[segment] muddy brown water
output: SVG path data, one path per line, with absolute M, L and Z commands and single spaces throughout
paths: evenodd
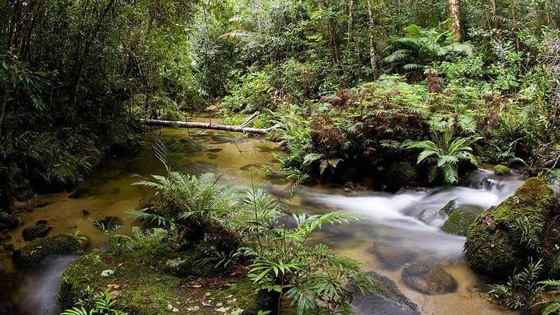
M 489 302 L 487 295 L 483 292 L 481 279 L 467 267 L 462 258 L 463 237 L 442 233 L 439 228 L 445 219 L 438 216 L 436 211 L 452 199 L 461 204 L 474 204 L 486 207 L 496 204 L 508 197 L 520 183 L 515 176 L 498 178 L 492 176 L 489 172 L 481 171 L 473 178 L 471 187 L 459 187 L 441 190 L 403 192 L 395 195 L 371 191 L 347 192 L 341 189 L 321 186 L 298 188 L 290 195 L 291 183 L 276 179 L 267 179 L 264 167 L 278 168 L 272 154 L 279 154 L 278 144 L 261 138 L 248 138 L 238 134 L 184 129 L 166 129 L 155 132 L 166 144 L 173 169 L 192 174 L 210 172 L 217 173 L 223 183 L 236 184 L 256 182 L 286 201 L 299 211 L 318 213 L 340 209 L 354 212 L 361 220 L 342 226 L 326 227 L 314 236 L 314 240 L 327 243 L 340 253 L 362 261 L 364 271 L 374 271 L 393 280 L 405 295 L 418 305 L 421 314 L 506 314 L 508 311 Z M 131 184 L 150 174 L 163 174 L 164 169 L 154 155 L 152 146 L 154 135 L 147 135 L 144 148 L 138 156 L 108 162 L 89 180 L 78 187 L 79 193 L 65 192 L 40 197 L 48 205 L 21 214 L 22 226 L 10 232 L 8 243 L 19 249 L 25 244 L 21 236 L 23 229 L 34 224 L 38 220 L 46 220 L 53 229 L 49 235 L 78 232 L 90 240 L 89 248 L 103 248 L 103 232 L 94 225 L 95 221 L 110 217 L 122 218 L 122 230 L 125 234 L 135 222 L 126 212 L 137 208 L 140 201 L 154 193 L 148 189 Z M 55 314 L 59 311 L 54 303 L 61 271 L 73 260 L 72 256 L 56 257 L 31 271 L 18 270 L 6 254 L 0 260 L 6 271 L 0 280 L 0 314 Z M 458 288 L 455 292 L 441 295 L 426 295 L 410 289 L 403 282 L 401 274 L 404 263 L 421 262 L 440 265 L 457 280 Z M 377 252 L 385 249 L 384 255 Z

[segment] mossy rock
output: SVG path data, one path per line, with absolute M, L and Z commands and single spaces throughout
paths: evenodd
M 419 185 L 419 174 L 417 170 L 412 163 L 405 161 L 394 163 L 388 168 L 386 173 L 385 180 L 385 184 L 388 191 L 396 191 L 404 187 L 414 187 Z
M 441 228 L 444 232 L 458 235 L 465 236 L 468 228 L 484 210 L 483 208 L 477 206 L 467 205 L 462 205 L 453 210 L 449 213 L 449 217 L 447 221 L 443 224 Z
M 504 278 L 512 275 L 515 271 L 524 268 L 528 263 L 530 258 L 539 259 L 545 255 L 551 257 L 559 253 L 553 239 L 560 239 L 558 229 L 552 228 L 550 224 L 556 220 L 560 214 L 559 205 L 559 199 L 553 195 L 553 191 L 539 178 L 530 178 L 518 188 L 515 194 L 500 204 L 480 214 L 475 221 L 467 230 L 465 248 L 465 257 L 469 265 L 480 273 L 497 278 Z M 543 261 L 543 274 L 551 272 L 552 267 L 552 258 Z
M 23 238 L 27 243 L 36 239 L 45 237 L 52 229 L 52 227 L 48 226 L 46 222 L 37 222 L 37 224 L 36 225 L 25 228 L 22 233 Z
M 14 259 L 17 264 L 26 267 L 34 265 L 38 263 L 48 256 L 57 255 L 74 254 L 79 253 L 81 249 L 79 241 L 76 237 L 69 235 L 58 235 L 50 237 L 37 239 L 30 242 L 23 248 L 14 252 Z
M 458 285 L 455 279 L 441 267 L 432 265 L 422 264 L 412 264 L 406 266 L 401 274 L 403 281 L 408 287 L 425 294 L 430 295 L 445 294 L 455 292 L 457 289 Z
M 219 308 L 227 308 L 230 313 L 236 310 L 243 310 L 243 314 L 257 314 L 259 310 L 269 309 L 272 301 L 269 295 L 255 291 L 251 281 L 242 272 L 214 277 L 179 277 L 163 271 L 152 263 L 140 260 L 137 256 L 130 254 L 111 255 L 95 252 L 78 258 L 63 273 L 58 296 L 59 303 L 64 309 L 72 307 L 79 299 L 87 299 L 92 292 L 100 292 L 112 286 L 112 295 L 116 296 L 116 308 L 123 310 L 131 314 L 167 314 L 171 312 L 168 308 L 169 305 L 177 309 L 179 314 L 217 314 Z M 169 257 L 164 257 L 158 265 L 163 266 Z M 105 270 L 105 276 L 101 276 Z
M 511 170 L 509 167 L 502 165 L 495 165 L 493 169 L 494 169 L 495 176 L 496 175 L 502 176 L 505 175 L 509 175 L 511 174 Z

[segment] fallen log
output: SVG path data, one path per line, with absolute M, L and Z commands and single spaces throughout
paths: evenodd
M 225 125 L 208 123 L 198 122 L 169 121 L 169 120 L 142 119 L 141 119 L 142 123 L 149 126 L 169 127 L 192 128 L 207 129 L 246 133 L 255 134 L 265 135 L 278 127 L 276 126 L 264 129 L 239 126 Z

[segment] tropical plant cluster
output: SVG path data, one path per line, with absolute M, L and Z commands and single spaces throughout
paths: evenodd
M 354 281 L 363 292 L 374 290 L 377 279 L 361 271 L 359 261 L 338 255 L 326 245 L 311 243 L 312 233 L 326 224 L 346 223 L 356 218 L 341 212 L 332 212 L 322 215 L 288 214 L 276 198 L 253 184 L 245 187 L 228 187 L 218 183 L 219 179 L 216 175 L 209 173 L 197 177 L 172 171 L 162 157 L 168 171 L 167 175 L 154 175 L 149 179 L 136 184 L 155 189 L 159 193 L 147 208 L 130 212 L 148 224 L 154 224 L 168 230 L 171 247 L 178 251 L 195 246 L 206 247 L 205 256 L 199 260 L 199 264 L 208 264 L 225 269 L 242 266 L 247 269 L 247 275 L 254 285 L 256 291 L 263 290 L 278 297 L 278 308 L 282 299 L 287 299 L 298 314 L 321 311 L 332 313 L 349 311 L 352 298 L 349 282 Z M 145 247 L 153 252 L 157 246 L 150 245 Z M 158 156 L 164 157 L 163 149 L 158 149 Z

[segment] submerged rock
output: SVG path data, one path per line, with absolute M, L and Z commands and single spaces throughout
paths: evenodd
M 19 226 L 20 223 L 16 216 L 13 215 L 6 212 L 0 211 L 0 232 L 6 230 L 10 230 L 15 228 Z
M 447 221 L 443 224 L 441 228 L 444 232 L 458 235 L 465 236 L 468 228 L 476 219 L 478 215 L 485 211 L 482 207 L 470 205 L 462 205 L 453 210 L 449 213 L 449 217 Z
M 47 221 L 41 220 L 43 221 L 38 221 L 35 226 L 28 227 L 24 229 L 22 233 L 23 239 L 27 242 L 32 241 L 36 239 L 45 237 L 52 229 L 53 228 L 47 225 Z
M 412 262 L 416 257 L 416 253 L 407 250 L 400 247 L 393 246 L 389 244 L 380 242 L 376 242 L 373 247 L 370 251 L 374 253 L 385 268 L 391 270 L 395 270 L 400 268 L 406 264 Z
M 375 291 L 371 293 L 362 293 L 356 285 L 355 282 L 351 282 L 349 288 L 353 295 L 352 303 L 351 305 L 356 314 L 367 315 L 413 315 L 420 314 L 417 310 L 417 305 L 413 303 L 405 296 L 401 293 L 394 282 L 387 278 L 371 272 L 369 274 L 375 277 Z
M 81 251 L 80 243 L 76 237 L 69 235 L 58 235 L 50 237 L 37 239 L 30 242 L 23 248 L 14 252 L 13 256 L 15 261 L 19 265 L 25 266 L 27 267 L 38 263 L 45 258 L 52 255 L 75 254 Z
M 515 271 L 525 267 L 531 259 L 542 258 L 543 266 L 542 274 L 551 274 L 556 257 L 560 254 L 560 229 L 558 225 L 560 221 L 560 199 L 553 195 L 553 191 L 539 178 L 530 178 L 518 188 L 515 194 L 497 206 L 493 207 L 479 215 L 476 220 L 467 230 L 465 248 L 465 257 L 469 265 L 479 272 L 492 277 L 503 278 L 512 275 Z
M 412 264 L 405 267 L 401 275 L 405 284 L 409 287 L 415 290 L 428 295 L 433 295 L 451 293 L 457 290 L 458 285 L 455 279 L 441 267 L 439 266 L 423 264 Z
M 89 189 L 83 188 L 77 188 L 73 193 L 69 195 L 69 198 L 75 199 L 88 197 L 89 196 L 91 195 L 91 191 L 90 193 Z

